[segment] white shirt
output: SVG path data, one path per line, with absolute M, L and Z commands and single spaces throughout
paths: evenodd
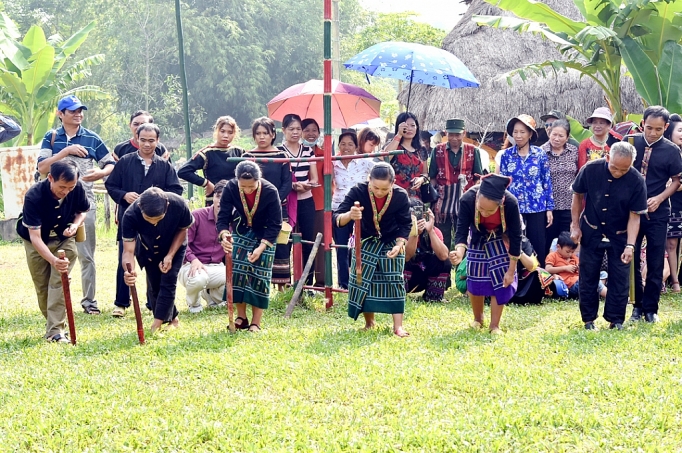
M 333 161 L 333 167 L 335 188 L 332 200 L 332 210 L 336 210 L 342 202 L 350 189 L 359 183 L 366 182 L 370 172 L 374 165 L 372 158 L 351 159 L 347 168 L 343 165 L 342 161 L 337 160 Z

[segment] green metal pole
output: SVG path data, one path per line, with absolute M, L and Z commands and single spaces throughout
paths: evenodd
M 324 0 L 324 61 L 323 65 L 324 77 L 324 93 L 323 100 L 324 122 L 324 159 L 323 163 L 324 185 L 324 243 L 325 271 L 325 288 L 326 308 L 331 308 L 333 304 L 333 295 L 331 288 L 333 283 L 332 262 L 332 250 L 330 246 L 332 241 L 332 214 L 331 210 L 332 170 L 332 116 L 331 112 L 332 88 L 332 48 L 331 44 L 332 32 L 332 0 Z
M 192 156 L 191 136 L 188 101 L 188 91 L 185 65 L 184 44 L 181 10 L 180 0 L 175 0 L 176 23 L 177 27 L 178 43 L 180 72 L 183 100 L 183 113 L 185 125 L 186 155 L 188 161 Z M 190 182 L 188 185 L 188 198 L 192 199 L 193 193 L 193 186 Z

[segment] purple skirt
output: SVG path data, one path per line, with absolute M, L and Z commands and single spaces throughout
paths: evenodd
M 473 296 L 494 296 L 499 305 L 507 304 L 515 294 L 518 284 L 518 276 L 516 272 L 512 284 L 505 288 L 503 284 L 504 276 L 510 265 L 510 258 L 502 239 L 493 239 L 479 244 L 470 244 L 467 255 L 467 289 Z

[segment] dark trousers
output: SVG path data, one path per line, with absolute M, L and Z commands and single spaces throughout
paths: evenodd
M 130 307 L 130 288 L 125 284 L 124 277 L 124 272 L 122 265 L 123 241 L 118 239 L 118 265 L 116 275 L 116 294 L 114 304 L 115 306 L 127 308 Z
M 451 273 L 452 265 L 448 259 L 441 261 L 434 253 L 427 253 L 417 256 L 405 263 L 404 272 L 406 292 L 416 292 L 425 291 L 423 299 L 441 301 L 447 286 L 447 277 Z
M 296 227 L 297 231 L 301 233 L 302 239 L 308 241 L 315 241 L 315 235 L 314 221 L 315 217 L 315 207 L 313 197 L 302 200 L 298 200 L 297 205 L 297 220 Z M 302 244 L 303 260 L 302 268 L 304 269 L 311 252 L 312 245 L 308 244 Z M 305 285 L 312 285 L 313 281 L 314 267 L 307 276 L 305 280 Z
M 151 262 L 145 266 L 147 281 L 147 295 L 155 319 L 162 319 L 164 323 L 168 323 L 178 316 L 178 311 L 175 305 L 175 298 L 178 279 L 178 275 L 184 259 L 186 246 L 182 245 L 173 258 L 171 269 L 166 274 L 162 273 L 159 267 L 159 262 Z
M 601 238 L 593 234 L 594 238 L 588 241 L 581 241 L 581 249 L 579 269 L 579 305 L 583 323 L 591 322 L 597 319 L 600 297 L 598 292 L 600 272 L 604 254 L 607 253 L 608 265 L 608 288 L 603 317 L 607 321 L 611 323 L 624 323 L 629 293 L 629 281 L 630 264 L 625 264 L 620 260 L 626 244 L 626 237 L 610 241 L 611 247 L 606 249 L 599 248 L 601 244 Z
M 448 216 L 443 223 L 436 223 L 436 227 L 440 230 L 443 235 L 443 242 L 448 248 L 448 250 L 453 250 L 455 244 L 452 244 L 452 241 L 455 236 L 457 223 L 457 218 Z
M 551 226 L 545 229 L 546 231 L 546 253 L 548 254 L 553 240 L 557 238 L 561 232 L 570 232 L 571 214 L 571 210 L 553 210 L 553 222 Z M 544 266 L 545 262 L 541 262 L 541 265 Z
M 547 216 L 546 211 L 537 213 L 521 214 L 526 225 L 526 235 L 534 249 L 541 264 L 544 264 L 547 253 L 546 240 L 546 220 Z
M 348 289 L 349 273 L 349 266 L 348 249 L 344 247 L 345 248 L 336 248 L 338 281 L 338 286 L 344 289 Z M 353 222 L 349 222 L 346 226 L 341 227 L 333 226 L 334 243 L 338 245 L 348 246 L 347 245 L 353 229 Z
M 648 219 L 644 216 L 640 216 L 640 227 L 635 247 L 634 257 L 635 265 L 635 308 L 639 308 L 645 313 L 658 313 L 664 266 L 668 216 Z M 646 259 L 647 269 L 646 284 L 642 284 L 641 267 L 641 257 L 640 253 L 643 239 L 646 235 L 647 240 Z M 609 284 L 611 281 L 611 275 L 609 275 Z
M 314 264 L 315 286 L 320 287 L 325 287 L 325 257 L 324 248 L 321 246 L 318 250 Z M 314 238 L 319 233 L 324 234 L 324 210 L 315 210 L 314 227 Z

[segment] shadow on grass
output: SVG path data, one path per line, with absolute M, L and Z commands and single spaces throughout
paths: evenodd
M 361 329 L 362 324 L 359 322 L 352 327 L 344 328 L 340 330 L 329 330 L 320 335 L 317 339 L 311 342 L 306 346 L 305 351 L 312 354 L 318 355 L 329 356 L 334 355 L 345 349 L 358 349 L 366 347 L 381 341 L 385 341 L 393 336 L 391 327 L 379 325 L 377 328 L 367 331 Z

